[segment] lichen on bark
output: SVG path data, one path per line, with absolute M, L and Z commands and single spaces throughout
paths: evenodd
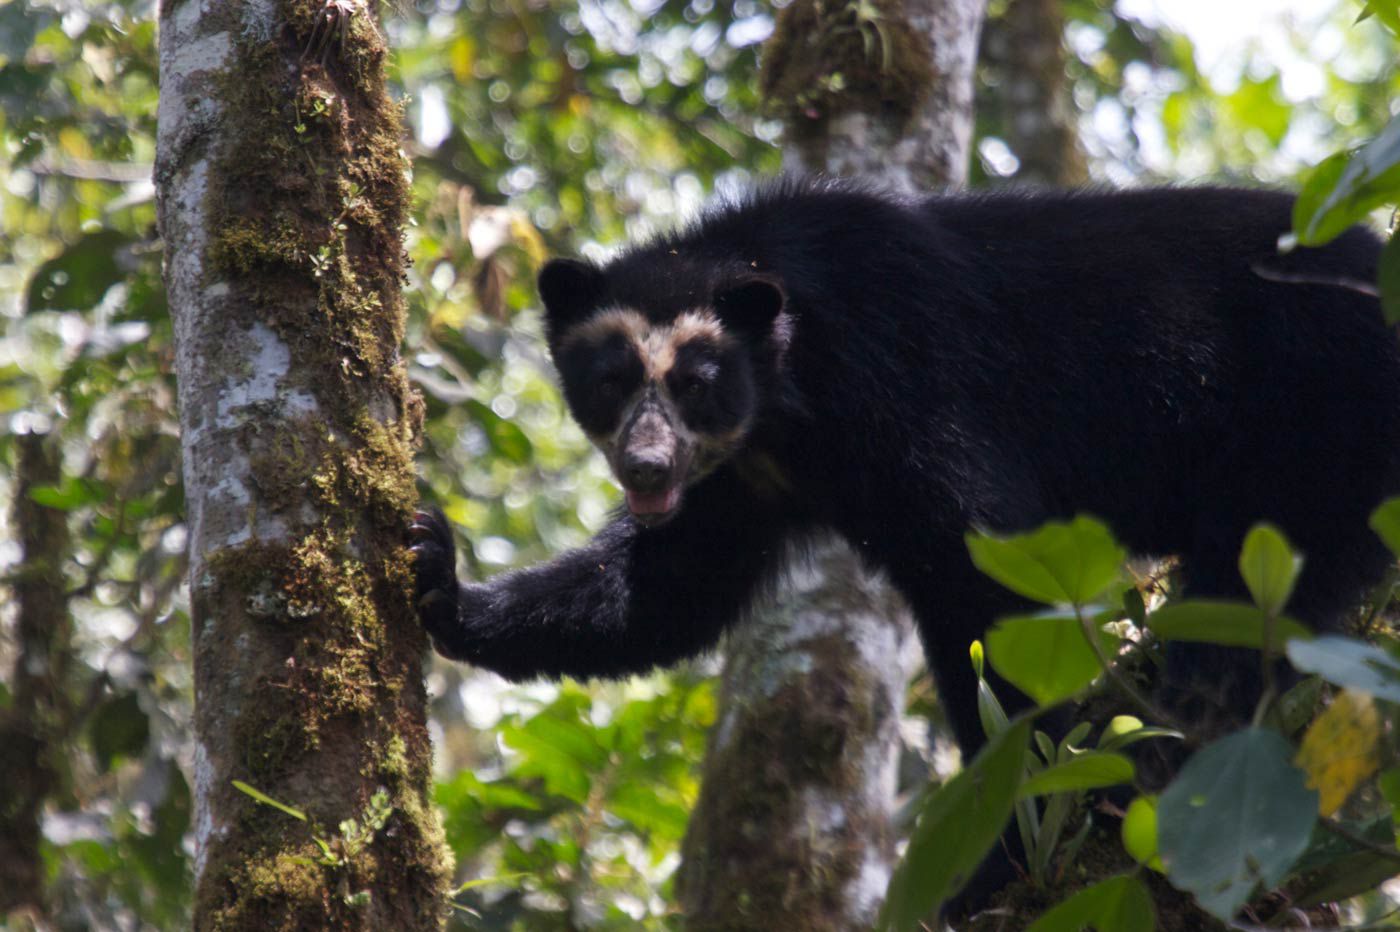
M 450 864 L 431 799 L 430 757 L 421 669 L 426 642 L 412 610 L 412 571 L 402 537 L 415 495 L 412 460 L 423 413 L 397 353 L 405 319 L 400 291 L 407 261 L 401 240 L 409 199 L 399 105 L 386 94 L 383 69 L 387 48 L 367 5 L 306 0 L 207 1 L 162 9 L 162 36 L 184 49 L 162 49 L 162 89 L 187 105 L 164 107 L 157 178 L 177 341 L 191 534 L 196 686 L 198 864 L 197 929 L 421 929 L 441 927 Z M 365 810 L 381 787 L 391 809 L 380 831 L 330 859 L 313 842 Z M 305 824 L 236 790 L 234 778 L 308 814 Z

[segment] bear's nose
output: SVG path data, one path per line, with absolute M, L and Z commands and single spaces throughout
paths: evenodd
M 623 466 L 621 479 L 628 489 L 640 492 L 654 492 L 662 490 L 667 486 L 672 467 L 670 459 L 663 454 L 652 452 L 641 452 L 628 457 Z

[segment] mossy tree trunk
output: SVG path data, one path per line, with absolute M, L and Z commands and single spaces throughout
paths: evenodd
M 989 131 L 1003 139 L 1019 162 L 1014 183 L 1044 186 L 1080 186 L 1089 180 L 1086 158 L 1079 136 L 1070 83 L 1066 69 L 1065 24 L 1061 0 L 1010 0 L 1000 16 L 988 20 L 983 37 L 979 67 L 986 78 L 979 99 L 979 117 Z
M 421 667 L 426 644 L 411 604 L 412 577 L 403 534 L 415 497 L 411 458 L 422 415 L 397 353 L 402 333 L 403 226 L 408 196 L 399 107 L 384 92 L 385 42 L 365 0 L 166 0 L 161 9 L 161 88 L 156 179 L 176 348 L 188 525 L 196 714 L 196 929 L 438 929 L 444 920 L 448 858 L 431 801 L 430 755 Z M 305 817 L 257 800 L 235 780 Z
M 703 786 L 688 832 L 679 887 L 690 930 L 853 930 L 870 928 L 882 902 L 895 857 L 894 805 L 898 728 L 915 640 L 906 608 L 883 579 L 866 574 L 850 547 L 831 539 L 818 548 L 810 563 L 794 568 L 778 599 L 781 606 L 728 639 L 720 715 L 707 754 Z M 799 0 L 782 10 L 764 53 L 763 91 L 787 128 L 785 160 L 791 170 L 859 177 L 897 191 L 929 190 L 963 181 L 972 124 L 972 77 L 984 0 L 873 0 L 860 4 Z
M 7 680 L 8 706 L 0 716 L 0 849 L 0 926 L 8 916 L 26 915 L 37 928 L 45 925 L 44 866 L 40 853 L 41 821 L 45 801 L 58 793 L 64 784 L 63 748 L 70 718 L 65 687 L 71 653 L 72 628 L 64 566 L 71 552 L 67 513 L 35 502 L 30 493 L 38 487 L 58 484 L 61 478 L 61 456 L 56 434 L 28 434 L 15 436 L 16 460 L 13 524 L 20 538 L 21 558 L 13 575 L 15 665 Z

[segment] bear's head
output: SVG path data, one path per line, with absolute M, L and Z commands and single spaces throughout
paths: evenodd
M 655 288 L 672 296 L 657 300 L 628 298 L 628 293 L 649 295 L 651 287 L 610 281 L 609 270 L 576 260 L 553 260 L 539 274 L 539 290 L 545 306 L 549 343 L 571 414 L 604 455 L 625 492 L 628 510 L 637 521 L 650 526 L 663 523 L 677 512 L 685 489 L 739 451 L 760 408 L 774 329 L 786 301 L 782 287 L 770 277 L 743 272 L 682 290 Z

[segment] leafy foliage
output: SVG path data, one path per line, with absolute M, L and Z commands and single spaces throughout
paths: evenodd
M 171 328 L 161 283 L 150 178 L 157 101 L 154 5 L 148 0 L 13 0 L 0 6 L 0 303 L 0 494 L 9 499 L 16 433 L 54 431 L 63 443 L 64 477 L 32 497 L 66 514 L 76 543 L 65 565 L 76 634 L 63 672 L 62 777 L 49 796 L 42 847 L 54 920 L 67 927 L 186 927 L 192 866 L 189 630 Z M 425 2 L 387 17 L 413 134 L 415 213 L 406 354 L 427 402 L 422 489 L 468 531 L 463 549 L 471 574 L 494 573 L 577 543 L 601 524 L 616 494 L 567 417 L 543 356 L 531 275 L 548 252 L 592 254 L 691 212 L 706 195 L 778 169 L 777 125 L 763 118 L 753 73 L 772 8 L 751 0 L 514 4 Z M 696 669 L 628 684 L 509 687 L 492 678 L 445 666 L 430 677 L 441 768 L 436 794 L 459 865 L 458 920 L 473 929 L 666 928 L 672 921 L 668 892 L 714 701 Z M 1300 235 L 1320 237 L 1396 196 L 1390 102 L 1400 84 L 1393 62 L 1393 3 L 1353 29 L 1356 6 L 1340 5 L 1322 25 L 1289 25 L 1281 43 L 1316 61 L 1329 34 L 1342 50 L 1319 74 L 1320 91 L 1298 95 L 1279 60 L 1251 51 L 1227 74 L 1201 67 L 1187 37 L 1094 0 L 1067 0 L 1072 76 L 1097 174 L 1112 180 L 1209 175 L 1279 181 L 1298 172 L 1304 154 L 1344 137 L 1346 152 L 1317 168 L 1300 203 Z M 1141 625 L 1101 610 L 1128 590 L 1121 548 L 1084 518 L 1024 539 L 979 542 L 980 560 L 1053 611 L 1006 621 L 986 639 L 991 665 L 1046 706 L 1115 690 L 1094 649 L 1124 666 L 1156 650 L 1157 638 L 1188 636 L 1284 648 L 1294 663 L 1339 685 L 1373 690 L 1379 731 L 1332 712 L 1338 735 L 1298 764 L 1323 792 L 1347 795 L 1333 817 L 1381 846 L 1395 846 L 1400 779 L 1385 733 L 1394 726 L 1393 655 L 1386 647 L 1324 638 L 1306 642 L 1284 615 L 1288 560 L 1267 533 L 1244 555 L 1255 606 L 1171 602 Z M 1025 722 L 1010 723 L 984 681 L 978 703 L 1000 741 L 998 763 L 974 762 L 956 793 L 987 783 L 998 791 L 966 812 L 943 801 L 925 812 L 911 848 L 935 859 L 940 890 L 905 870 L 895 888 L 923 898 L 891 909 L 908 918 L 950 892 L 1015 810 L 1044 878 L 1073 858 L 1086 788 L 1128 775 L 1118 754 L 1126 744 L 1168 732 L 1134 719 L 1054 743 Z M 1344 896 L 1374 888 L 1391 862 L 1327 835 L 1297 859 L 1313 897 Z M 1132 929 L 1141 887 L 1128 877 L 1092 886 L 1044 918 L 1050 928 Z M 1378 281 L 1388 313 L 1400 306 L 1400 259 L 1388 248 Z M 1372 523 L 1394 549 L 1400 542 L 1400 503 L 1391 503 Z M 379 817 L 366 812 L 350 827 L 321 834 L 328 846 L 360 839 Z M 16 571 L 15 528 L 0 518 L 0 573 Z M 955 851 L 934 850 L 934 827 L 967 826 Z M 1325 750 L 1381 768 L 1360 782 Z M 0 679 L 9 673 L 16 647 L 0 641 Z M 1157 845 L 1128 845 L 1150 865 Z M 1031 664 L 1039 649 L 1063 662 Z M 1385 818 L 1365 821 L 1367 801 Z

